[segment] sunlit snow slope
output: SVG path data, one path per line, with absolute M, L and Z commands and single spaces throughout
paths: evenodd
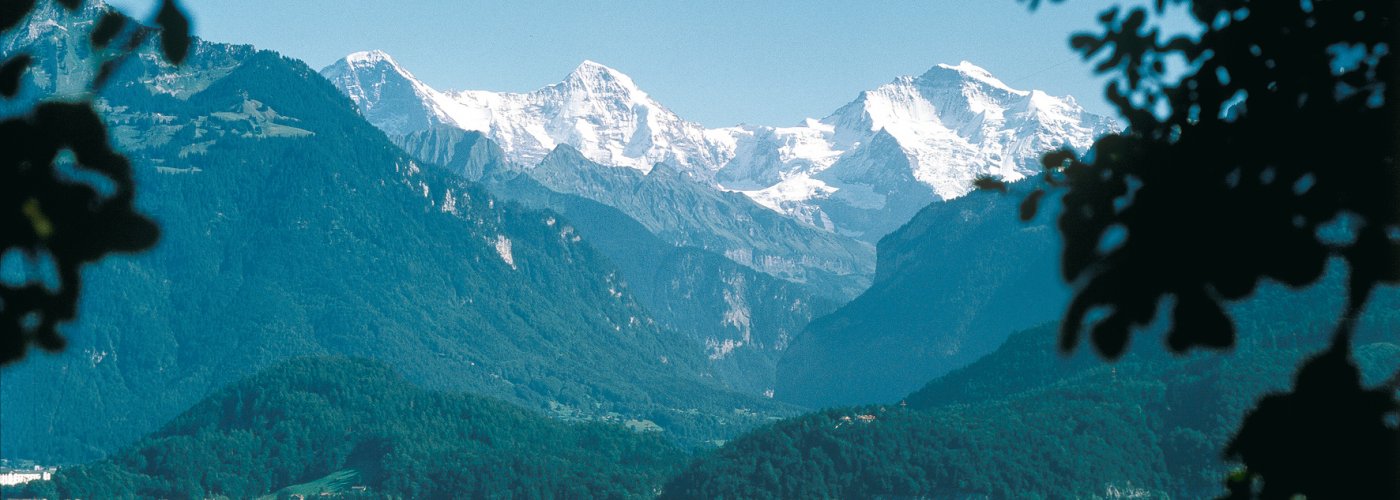
M 532 92 L 438 91 L 423 83 L 384 52 L 353 53 L 321 72 L 351 97 L 371 121 L 390 134 L 404 135 L 442 124 L 483 133 L 501 145 L 510 160 L 527 167 L 535 165 L 559 145 L 567 144 L 595 163 L 644 171 L 664 162 L 718 189 L 740 191 L 765 207 L 823 229 L 874 242 L 900 225 L 930 201 L 956 198 L 970 191 L 973 178 L 983 174 L 1016 180 L 1034 171 L 1039 154 L 1065 145 L 1084 153 L 1096 137 L 1116 128 L 1112 120 L 1085 112 L 1072 98 L 1014 89 L 970 62 L 936 66 L 922 75 L 901 77 L 859 96 L 824 119 L 808 119 L 789 127 L 748 126 L 709 129 L 683 119 L 650 97 L 627 74 L 588 60 L 559 82 Z

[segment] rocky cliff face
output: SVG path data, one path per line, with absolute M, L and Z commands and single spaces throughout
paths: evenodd
M 624 73 L 587 60 L 558 83 L 525 94 L 482 91 L 440 92 L 424 85 L 382 52 L 354 53 L 321 72 L 354 100 L 368 119 L 392 135 L 404 135 L 443 124 L 480 132 L 500 144 L 508 160 L 529 167 L 541 162 L 557 146 L 568 145 L 591 162 L 647 172 L 661 162 L 714 189 L 740 191 L 761 205 L 812 227 L 873 242 L 902 224 L 927 202 L 957 198 L 967 193 L 976 175 L 992 175 L 1014 181 L 1035 170 L 1040 153 L 1064 146 L 1086 151 L 1094 138 L 1115 128 L 1111 120 L 1085 112 L 1072 98 L 1014 89 L 969 62 L 937 66 L 920 76 L 903 77 L 866 92 L 822 120 L 809 119 L 792 127 L 746 126 L 708 129 L 679 117 L 646 94 Z

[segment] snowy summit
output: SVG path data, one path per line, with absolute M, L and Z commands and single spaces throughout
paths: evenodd
M 1040 153 L 1066 145 L 1083 153 L 1096 137 L 1117 128 L 1110 119 L 1087 113 L 1071 97 L 1055 97 L 1040 91 L 1014 89 L 974 63 L 940 64 L 919 76 L 905 76 L 868 91 L 823 119 L 808 119 L 792 127 L 748 126 L 708 129 L 680 117 L 650 97 L 627 75 L 597 62 L 584 61 L 560 82 L 524 94 L 483 91 L 439 92 L 423 83 L 381 51 L 354 53 L 321 71 L 359 106 L 369 120 L 391 135 L 404 135 L 442 125 L 481 132 L 501 145 L 508 159 L 528 169 L 560 145 L 567 144 L 595 163 L 648 171 L 657 163 L 667 163 L 718 189 L 742 192 L 763 206 L 824 229 L 877 239 L 871 228 L 844 227 L 840 216 L 827 212 L 892 211 L 904 218 L 909 210 L 891 204 L 915 205 L 965 195 L 978 175 L 990 175 L 1014 181 L 1034 171 Z

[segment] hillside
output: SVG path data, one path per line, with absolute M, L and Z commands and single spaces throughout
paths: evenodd
M 1057 277 L 1058 236 L 1051 224 L 1054 210 L 1048 209 L 1028 225 L 1015 217 L 1019 196 L 975 193 L 962 198 L 928 205 L 901 228 L 880 240 L 877 269 L 872 286 L 858 297 L 831 314 L 812 321 L 778 363 L 776 395 L 778 399 L 811 408 L 873 403 L 892 403 L 936 377 L 974 361 L 996 349 L 1009 334 L 1056 318 L 1067 304 L 1068 289 Z M 1025 188 L 1018 182 L 1015 191 Z
M 281 492 L 299 491 L 314 496 L 323 491 L 354 494 L 358 485 L 369 495 L 427 498 L 503 495 L 534 497 L 647 497 L 681 464 L 684 454 L 655 433 L 634 431 L 617 424 L 568 424 L 497 400 L 461 394 L 428 391 L 414 386 L 382 363 L 343 358 L 298 358 L 274 365 L 212 394 L 153 434 L 99 462 L 60 470 L 51 482 L 38 482 L 12 492 L 66 498 L 167 497 L 212 497 L 250 498 Z
M 419 165 L 366 122 L 338 91 L 303 63 L 246 47 L 196 42 L 186 64 L 176 69 L 161 63 L 149 41 L 142 56 L 121 67 L 99 102 L 119 149 L 128 153 L 135 168 L 139 209 L 159 222 L 163 237 L 154 250 L 135 256 L 109 259 L 89 269 L 78 321 L 64 329 L 70 345 L 62 356 L 37 355 L 6 369 L 0 391 L 1 449 L 6 456 L 65 462 L 95 459 L 149 432 L 216 388 L 287 357 L 330 354 L 373 358 L 387 363 L 417 384 L 495 396 L 567 419 L 597 419 L 613 414 L 658 424 L 670 437 L 692 445 L 726 437 L 793 409 L 720 388 L 694 340 L 659 325 L 622 286 L 616 268 L 574 233 L 565 219 L 503 201 L 450 173 Z M 95 8 L 75 14 L 40 13 L 44 22 L 10 32 L 0 47 L 24 47 L 42 61 L 67 61 L 30 77 L 28 89 L 57 93 L 54 75 L 93 69 L 60 56 L 85 43 Z
M 906 404 L 829 409 L 762 428 L 698 459 L 667 485 L 665 496 L 771 498 L 868 496 L 999 497 L 1041 497 L 1045 498 L 1138 496 L 1200 498 L 1219 494 L 1229 466 L 1219 458 L 1226 442 L 1259 395 L 1288 388 L 1298 363 L 1326 346 L 1328 329 L 1340 308 L 1341 277 L 1336 273 L 1320 288 L 1295 293 L 1272 286 L 1234 310 L 1241 326 L 1240 342 L 1233 352 L 1169 356 L 1150 333 L 1139 337 L 1132 352 L 1116 363 L 1105 363 L 1083 348 L 1070 359 L 1055 355 L 1056 323 L 1015 334 L 992 354 L 935 380 L 907 397 Z M 1393 334 L 1400 325 L 1400 297 L 1391 290 L 1374 302 L 1359 325 L 1356 355 L 1364 384 L 1371 387 L 1385 380 L 1400 361 L 1400 346 Z
M 469 180 L 488 182 L 495 178 L 524 176 L 555 193 L 572 195 L 614 208 L 669 245 L 689 247 L 724 256 L 735 263 L 806 287 L 831 300 L 845 301 L 861 292 L 869 283 L 873 253 L 871 245 L 814 228 L 774 213 L 741 194 L 716 189 L 665 163 L 643 173 L 637 169 L 609 166 L 592 161 L 571 146 L 563 143 L 543 156 L 536 165 L 515 164 L 498 144 L 479 133 L 440 126 L 392 139 L 422 162 L 442 165 Z
M 811 287 L 785 281 L 738 264 L 718 254 L 693 247 L 672 245 L 652 234 L 644 226 L 612 207 L 576 196 L 553 192 L 520 173 L 500 172 L 482 180 L 484 185 L 493 193 L 531 207 L 549 209 L 566 217 L 584 238 L 616 265 L 630 292 L 662 325 L 689 336 L 702 346 L 708 363 L 722 384 L 748 393 L 772 395 L 778 361 L 809 321 L 835 310 L 836 304 Z

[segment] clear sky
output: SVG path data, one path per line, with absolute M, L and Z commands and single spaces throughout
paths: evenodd
M 863 0 L 857 1 L 797 0 L 616 1 L 594 0 L 535 1 L 475 0 L 181 0 L 194 18 L 196 35 L 212 41 L 246 43 L 299 58 L 318 69 L 353 51 L 383 49 L 434 88 L 527 91 L 558 81 L 586 58 L 626 72 L 647 92 L 685 118 L 714 128 L 742 123 L 788 126 L 806 117 L 822 118 L 860 93 L 901 75 L 919 74 L 938 63 L 975 62 L 1013 87 L 1074 96 L 1092 112 L 1111 112 L 1102 95 L 1103 82 L 1067 46 L 1070 33 L 1092 28 L 1105 2 L 1085 0 L 1043 5 L 1034 13 L 1014 0 Z M 147 19 L 157 1 L 150 0 L 108 0 L 136 18 Z

